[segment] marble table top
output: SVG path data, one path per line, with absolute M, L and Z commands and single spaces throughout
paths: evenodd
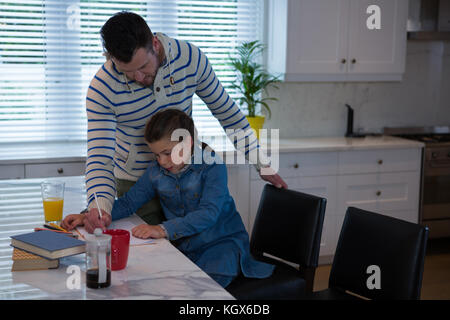
M 153 244 L 136 245 L 130 247 L 128 263 L 125 269 L 118 271 L 112 271 L 111 286 L 103 289 L 94 289 L 86 288 L 85 281 L 85 253 L 61 259 L 59 268 L 50 270 L 21 271 L 11 272 L 12 258 L 12 249 L 9 244 L 11 235 L 28 232 L 43 224 L 43 215 L 39 184 L 42 179 L 25 179 L 0 181 L 0 300 L 7 299 L 186 299 L 194 300 L 201 299 L 211 299 L 230 300 L 234 298 L 225 290 L 185 256 L 166 239 L 157 239 Z M 64 215 L 81 211 L 86 204 L 83 177 L 63 177 L 54 180 L 64 180 L 66 184 Z
M 85 254 L 61 259 L 59 268 L 52 270 L 21 271 L 10 272 L 13 285 L 6 286 L 0 285 L 0 299 L 69 299 L 73 300 L 86 299 L 131 299 L 135 300 L 146 299 L 187 299 L 191 300 L 210 299 L 230 300 L 234 298 L 165 239 L 158 239 L 155 244 L 149 244 L 130 247 L 129 260 L 126 268 L 119 271 L 112 271 L 111 286 L 107 288 L 97 289 L 87 288 L 85 284 Z

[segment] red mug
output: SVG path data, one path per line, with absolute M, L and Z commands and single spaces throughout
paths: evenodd
M 126 230 L 120 229 L 110 229 L 103 232 L 104 233 L 112 236 L 111 243 L 111 270 L 115 271 L 124 269 L 126 267 L 128 258 L 129 250 L 130 236 L 130 232 Z

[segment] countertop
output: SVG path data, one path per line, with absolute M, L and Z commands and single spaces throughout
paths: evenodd
M 420 142 L 389 136 L 368 136 L 363 138 L 327 137 L 318 137 L 291 139 L 280 139 L 278 145 L 280 153 L 299 152 L 315 152 L 338 151 L 380 149 L 422 148 L 424 144 Z M 48 163 L 63 162 L 84 162 L 86 159 L 86 142 L 69 142 L 67 143 L 38 143 L 4 144 L 0 144 L 0 165 L 15 164 Z M 231 143 L 223 139 L 219 139 L 209 144 L 219 153 L 230 153 L 234 152 Z M 262 145 L 263 148 L 274 150 L 277 146 L 273 143 L 267 146 Z
M 62 142 L 55 143 L 49 142 L 47 143 L 36 143 L 4 144 L 0 144 L 0 164 L 20 164 L 43 163 L 66 162 L 84 162 L 86 159 L 86 142 L 74 142 L 60 143 Z
M 369 136 L 362 138 L 329 137 L 325 137 L 290 139 L 280 139 L 279 148 L 280 146 L 280 152 L 300 152 L 323 151 L 341 151 L 358 150 L 383 149 L 421 148 L 425 146 L 423 143 L 411 140 L 389 136 Z

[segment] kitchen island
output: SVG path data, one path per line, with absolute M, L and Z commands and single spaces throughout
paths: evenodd
M 157 239 L 153 244 L 131 245 L 127 267 L 122 270 L 112 272 L 111 286 L 103 289 L 90 289 L 85 287 L 85 254 L 81 254 L 70 257 L 62 258 L 58 269 L 11 272 L 13 250 L 10 246 L 10 236 L 30 232 L 36 227 L 40 227 L 44 222 L 42 203 L 40 192 L 40 182 L 44 179 L 23 179 L 21 180 L 2 180 L 0 184 L 0 300 L 9 299 L 96 299 L 186 299 L 195 300 L 212 299 L 229 300 L 234 298 L 218 284 L 179 251 L 167 239 Z M 84 176 L 76 177 L 52 178 L 51 180 L 58 180 L 66 182 L 66 188 L 64 200 L 64 215 L 80 211 L 86 204 L 86 197 L 84 187 Z

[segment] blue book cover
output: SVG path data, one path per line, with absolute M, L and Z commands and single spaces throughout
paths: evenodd
M 51 231 L 36 231 L 30 233 L 13 236 L 11 236 L 12 240 L 11 245 L 36 254 L 54 258 L 67 255 L 77 254 L 85 251 L 84 245 L 86 244 L 83 241 L 61 234 Z

